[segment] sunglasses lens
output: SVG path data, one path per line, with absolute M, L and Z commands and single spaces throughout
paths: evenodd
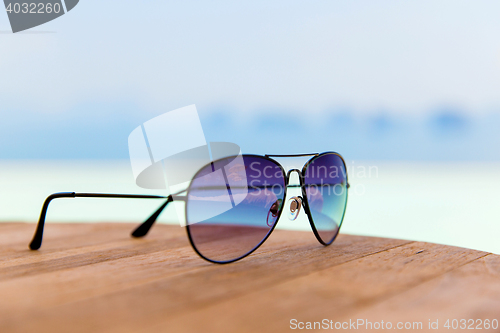
M 337 235 L 343 219 L 346 207 L 347 199 L 347 177 L 345 165 L 342 159 L 337 154 L 326 154 L 313 159 L 306 168 L 305 173 L 304 182 L 308 204 L 311 215 L 312 221 L 321 239 L 325 244 L 329 244 L 334 240 Z
M 279 217 L 285 193 L 284 173 L 281 167 L 274 162 L 263 157 L 248 155 L 220 159 L 203 168 L 196 174 L 191 183 L 188 192 L 188 199 L 186 207 L 186 217 L 188 232 L 193 245 L 200 255 L 209 260 L 217 262 L 229 262 L 247 255 L 257 248 L 266 238 L 274 226 Z

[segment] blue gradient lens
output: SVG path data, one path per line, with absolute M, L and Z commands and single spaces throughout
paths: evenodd
M 342 223 L 346 207 L 347 199 L 347 174 L 344 162 L 340 156 L 334 153 L 327 153 L 314 158 L 307 164 L 304 173 L 304 185 L 312 222 L 322 242 L 329 245 L 336 237 Z
M 283 169 L 275 162 L 264 157 L 252 155 L 225 158 L 214 162 L 201 169 L 195 176 L 189 187 L 186 214 L 188 232 L 192 243 L 197 252 L 203 257 L 211 261 L 220 262 L 228 262 L 236 260 L 254 251 L 267 237 L 277 221 L 280 214 L 285 195 L 285 175 Z

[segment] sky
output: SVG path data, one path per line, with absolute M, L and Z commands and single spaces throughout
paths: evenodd
M 321 151 L 336 150 L 357 159 L 459 160 L 463 159 L 498 160 L 500 113 L 500 26 L 498 1 L 376 1 L 176 1 L 82 0 L 72 11 L 53 21 L 22 33 L 11 34 L 6 12 L 0 12 L 0 159 L 39 158 L 127 158 L 127 136 L 134 128 L 159 114 L 191 104 L 197 105 L 208 141 L 224 140 L 239 143 L 248 153 Z

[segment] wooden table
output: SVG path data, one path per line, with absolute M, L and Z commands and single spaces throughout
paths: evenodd
M 294 323 L 320 322 L 332 325 L 359 321 L 388 324 L 422 322 L 422 331 L 427 331 L 429 323 L 438 320 L 440 331 L 452 331 L 443 327 L 447 319 L 500 319 L 500 256 L 483 252 L 440 245 L 402 240 L 342 235 L 329 247 L 320 246 L 311 232 L 283 231 L 277 230 L 257 252 L 243 260 L 229 265 L 210 264 L 198 257 L 190 247 L 184 228 L 176 226 L 157 225 L 145 239 L 133 239 L 128 235 L 135 225 L 114 223 L 100 224 L 47 224 L 43 246 L 40 251 L 29 251 L 28 247 L 35 225 L 4 223 L 0 225 L 0 332 L 273 332 L 290 331 Z M 357 330 L 366 331 L 365 325 Z

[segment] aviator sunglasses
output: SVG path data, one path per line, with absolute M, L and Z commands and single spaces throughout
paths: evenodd
M 202 167 L 193 177 L 187 189 L 167 196 L 147 195 L 63 192 L 50 195 L 45 200 L 33 239 L 30 244 L 30 249 L 37 250 L 41 246 L 46 215 L 49 204 L 53 199 L 82 197 L 99 198 L 166 199 L 164 203 L 143 223 L 132 232 L 132 237 L 142 237 L 147 234 L 159 216 L 169 203 L 175 201 L 185 201 L 185 214 L 187 235 L 192 246 L 196 253 L 209 262 L 224 264 L 239 260 L 249 255 L 262 245 L 272 232 L 286 207 L 289 219 L 295 219 L 303 210 L 307 216 L 312 230 L 318 241 L 325 246 L 331 244 L 338 234 L 345 214 L 349 186 L 345 162 L 341 155 L 333 151 L 319 154 L 282 155 L 249 155 L 245 154 L 218 159 Z M 287 171 L 273 158 L 304 157 L 312 156 L 301 169 L 291 169 Z M 300 194 L 287 199 L 287 190 L 291 187 L 300 188 Z M 290 175 L 296 173 L 299 179 L 299 185 L 290 184 Z

